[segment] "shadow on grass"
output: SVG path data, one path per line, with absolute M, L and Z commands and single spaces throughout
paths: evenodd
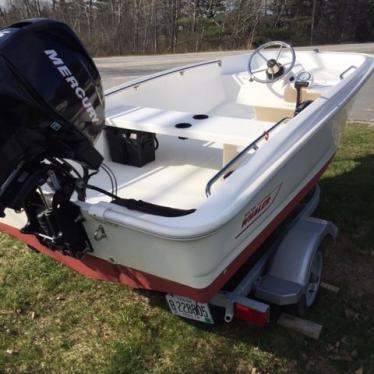
M 316 214 L 324 218 L 331 220 L 339 226 L 341 232 L 352 235 L 367 243 L 369 240 L 374 243 L 374 154 L 350 160 L 340 157 L 331 165 L 332 173 L 338 173 L 338 175 L 329 176 L 329 174 L 320 181 L 321 192 L 322 191 L 320 204 Z M 345 164 L 353 163 L 351 170 L 344 172 Z

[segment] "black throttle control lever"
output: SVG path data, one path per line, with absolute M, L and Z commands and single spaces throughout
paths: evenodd
M 296 81 L 295 84 L 295 88 L 297 92 L 296 107 L 297 108 L 302 102 L 302 90 L 303 88 L 307 88 L 309 86 L 309 82 L 305 81 Z
M 309 105 L 312 101 L 303 101 L 302 96 L 302 90 L 305 88 L 309 87 L 310 84 L 311 74 L 307 72 L 301 72 L 297 77 L 295 83 L 295 88 L 297 93 L 296 102 L 295 116 L 298 114 Z

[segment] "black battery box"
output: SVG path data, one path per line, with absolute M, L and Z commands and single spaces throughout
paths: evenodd
M 113 162 L 115 162 L 138 167 L 142 167 L 146 164 L 155 160 L 155 152 L 158 147 L 158 142 L 155 134 L 146 132 L 123 129 L 109 126 L 106 126 L 105 130 L 106 138 L 108 143 L 110 155 Z

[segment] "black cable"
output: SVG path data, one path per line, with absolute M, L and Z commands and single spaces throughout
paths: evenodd
M 53 163 L 55 163 L 57 161 L 58 161 L 69 169 L 71 169 L 76 175 L 79 179 L 80 179 L 84 178 L 82 176 L 75 167 L 74 167 L 68 162 L 63 159 L 56 159 L 52 158 L 48 160 Z
M 111 175 L 107 169 L 101 165 L 100 168 L 106 173 L 109 178 L 111 186 L 111 191 L 114 195 L 115 191 L 115 187 L 114 182 Z
M 110 180 L 111 186 L 111 191 L 114 195 L 115 193 L 115 183 L 111 174 L 102 164 L 100 167 L 105 173 L 106 173 Z
M 103 194 L 108 196 L 112 198 L 112 199 L 116 199 L 119 197 L 115 195 L 114 194 L 107 191 L 103 189 L 96 186 L 91 185 L 87 185 L 87 188 L 103 193 Z
M 117 195 L 118 189 L 118 185 L 116 176 L 112 170 L 108 165 L 103 162 L 103 165 L 111 174 L 115 183 L 116 193 Z
M 110 181 L 111 187 L 111 193 L 103 189 L 88 184 L 89 179 L 94 175 L 98 174 L 98 171 L 95 171 L 89 174 L 87 169 L 84 169 L 84 174 L 83 176 L 79 173 L 77 169 L 68 162 L 63 159 L 53 159 L 53 158 L 49 160 L 53 163 L 59 162 L 66 167 L 72 171 L 73 171 L 76 176 L 86 184 L 86 188 L 91 188 L 89 189 L 95 190 L 109 196 L 114 199 L 119 197 L 117 196 L 118 190 L 118 183 L 115 175 L 111 168 L 103 162 L 101 166 L 102 170 L 106 173 Z
M 99 171 L 97 170 L 95 170 L 95 171 L 89 174 L 88 176 L 88 180 L 95 175 L 97 175 Z
M 155 149 L 156 151 L 159 147 L 159 142 L 156 136 L 157 135 L 154 135 Z
M 115 187 L 115 191 L 114 192 L 116 196 L 118 193 L 118 184 L 116 176 L 112 170 L 108 165 L 103 162 L 102 165 L 108 172 L 112 175 Z

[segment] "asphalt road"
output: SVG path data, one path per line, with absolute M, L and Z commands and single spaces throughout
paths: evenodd
M 121 56 L 100 58 L 96 58 L 95 61 L 99 69 L 103 79 L 104 88 L 109 88 L 120 84 L 135 78 L 171 68 L 211 59 L 221 58 L 221 57 L 243 53 L 243 51 L 219 51 L 217 52 L 189 53 L 185 54 L 152 55 L 142 56 Z M 374 75 L 362 90 L 361 90 L 353 107 L 349 115 L 351 120 L 370 122 L 374 122 Z M 364 53 L 374 54 L 374 43 L 364 43 L 362 44 L 352 44 L 338 45 L 320 46 L 300 48 L 302 50 L 307 50 L 315 48 L 327 51 L 334 51 Z

